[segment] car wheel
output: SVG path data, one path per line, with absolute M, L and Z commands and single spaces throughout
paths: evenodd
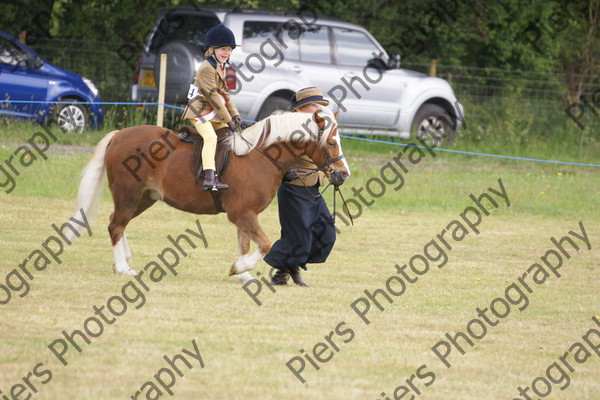
M 77 100 L 65 98 L 61 101 L 74 101 L 70 104 L 59 103 L 54 110 L 54 118 L 56 119 L 59 129 L 64 132 L 73 132 L 81 134 L 84 130 L 88 128 L 90 124 L 90 118 L 89 111 L 86 106 L 77 102 Z
M 413 121 L 412 128 L 413 133 L 430 147 L 437 147 L 441 145 L 445 142 L 450 142 L 454 138 L 455 132 L 455 125 L 451 116 L 442 107 L 435 104 L 424 104 L 417 113 Z
M 283 111 L 288 111 L 290 106 L 290 101 L 278 96 L 274 96 L 267 99 L 262 106 L 257 118 L 259 121 L 273 114 L 279 113 Z

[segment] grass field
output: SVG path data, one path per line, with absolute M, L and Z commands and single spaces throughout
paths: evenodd
M 68 365 L 64 366 L 47 347 L 63 334 L 83 329 L 84 322 L 113 296 L 119 296 L 130 278 L 112 274 L 113 259 L 106 227 L 112 204 L 107 188 L 90 238 L 86 235 L 64 250 L 59 264 L 53 260 L 43 271 L 32 270 L 29 293 L 21 298 L 15 291 L 9 303 L 0 306 L 0 399 L 14 391 L 18 398 L 47 399 L 128 399 L 142 388 L 139 398 L 159 398 L 158 391 L 147 393 L 155 384 L 165 397 L 171 397 L 153 376 L 168 364 L 162 359 L 199 347 L 204 367 L 190 357 L 191 369 L 178 360 L 183 377 L 177 376 L 172 390 L 176 399 L 412 399 L 520 399 L 518 387 L 534 386 L 552 399 L 600 399 L 600 356 L 582 338 L 591 327 L 600 330 L 591 317 L 600 316 L 598 286 L 598 247 L 600 243 L 600 179 L 597 168 L 488 158 L 439 152 L 409 167 L 399 191 L 388 185 L 384 194 L 363 208 L 353 227 L 338 222 L 340 234 L 327 264 L 310 266 L 304 276 L 312 288 L 284 287 L 273 293 L 263 284 L 259 306 L 226 272 L 237 256 L 235 229 L 223 216 L 199 216 L 182 213 L 160 203 L 132 222 L 127 231 L 133 255 L 132 266 L 139 271 L 170 244 L 167 237 L 194 230 L 198 219 L 208 242 L 180 258 L 176 277 L 169 273 L 159 282 L 149 282 L 144 304 L 139 298 L 88 344 L 76 337 L 81 353 L 71 345 L 65 357 Z M 6 276 L 54 233 L 51 224 L 62 225 L 73 213 L 79 172 L 90 156 L 91 148 L 74 151 L 54 144 L 46 161 L 38 160 L 22 171 L 12 194 L 0 193 L 0 284 L 6 285 Z M 390 303 L 380 293 L 377 297 L 383 312 L 371 300 L 367 326 L 350 305 L 383 287 L 390 276 L 397 275 L 395 264 L 406 264 L 469 206 L 475 205 L 468 195 L 478 196 L 492 187 L 498 190 L 500 178 L 510 200 L 510 208 L 502 200 L 479 224 L 480 235 L 470 233 L 446 252 L 449 261 L 440 269 L 432 261 L 429 270 Z M 560 239 L 571 231 L 581 234 L 579 221 L 584 225 L 592 250 L 579 241 L 579 252 L 566 245 L 571 257 L 563 260 L 560 277 L 552 275 L 539 285 L 529 282 L 532 291 L 510 305 L 510 312 L 471 346 L 459 338 L 465 354 L 452 346 L 448 369 L 431 349 L 449 333 L 465 332 L 470 321 L 496 298 L 516 299 L 516 293 L 505 290 L 554 246 L 550 238 Z M 343 145 L 353 173 L 343 188 L 346 199 L 356 199 L 352 189 L 364 188 L 403 147 L 346 140 Z M 506 154 L 600 164 L 597 146 L 546 144 L 529 147 L 506 146 Z M 278 236 L 277 209 L 274 202 L 259 219 L 273 242 Z M 101 132 L 63 140 L 84 146 L 102 137 Z M 14 140 L 0 130 L 2 140 L 10 142 L 26 140 L 33 130 L 22 127 Z M 292 366 L 305 365 L 302 385 L 286 365 L 293 357 Z M 17 145 L 0 145 L 0 161 L 8 158 Z M 486 152 L 500 150 L 479 145 L 467 149 Z M 255 270 L 267 276 L 269 270 L 263 261 Z M 589 335 L 589 339 L 600 347 L 600 336 Z M 481 328 L 470 324 L 474 335 L 481 335 Z M 319 369 L 314 368 L 303 354 L 308 354 Z M 562 355 L 572 368 L 567 368 L 559 359 Z M 326 336 L 340 349 L 334 351 Z M 324 196 L 331 204 L 331 191 Z M 7 295 L 0 289 L 0 302 Z M 531 398 L 542 397 L 529 390 Z

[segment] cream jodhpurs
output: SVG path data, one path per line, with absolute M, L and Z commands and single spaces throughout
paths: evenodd
M 217 142 L 217 136 L 214 128 L 212 123 L 208 121 L 204 122 L 195 122 L 194 120 L 190 119 L 203 139 L 202 160 L 204 170 L 212 170 L 216 171 L 215 161 L 215 157 Z

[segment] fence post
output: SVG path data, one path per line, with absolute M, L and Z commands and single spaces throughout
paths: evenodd
M 160 64 L 159 85 L 158 100 L 159 102 L 157 114 L 157 126 L 163 127 L 165 94 L 166 79 L 167 57 L 166 53 L 161 54 Z
M 430 60 L 429 69 L 429 76 L 434 77 L 436 76 L 437 70 L 437 63 L 436 59 L 432 59 Z

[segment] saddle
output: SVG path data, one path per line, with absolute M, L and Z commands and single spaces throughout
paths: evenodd
M 189 143 L 193 145 L 192 155 L 190 159 L 190 167 L 193 174 L 197 176 L 198 171 L 201 171 L 203 165 L 201 156 L 203 145 L 203 139 L 194 127 L 185 125 L 181 125 L 179 139 L 185 143 Z M 225 173 L 230 157 L 230 148 L 225 142 L 231 132 L 229 128 L 225 127 L 216 131 L 217 137 L 217 145 L 215 157 L 216 168 L 216 172 L 220 177 Z M 199 176 L 204 177 L 204 172 Z

